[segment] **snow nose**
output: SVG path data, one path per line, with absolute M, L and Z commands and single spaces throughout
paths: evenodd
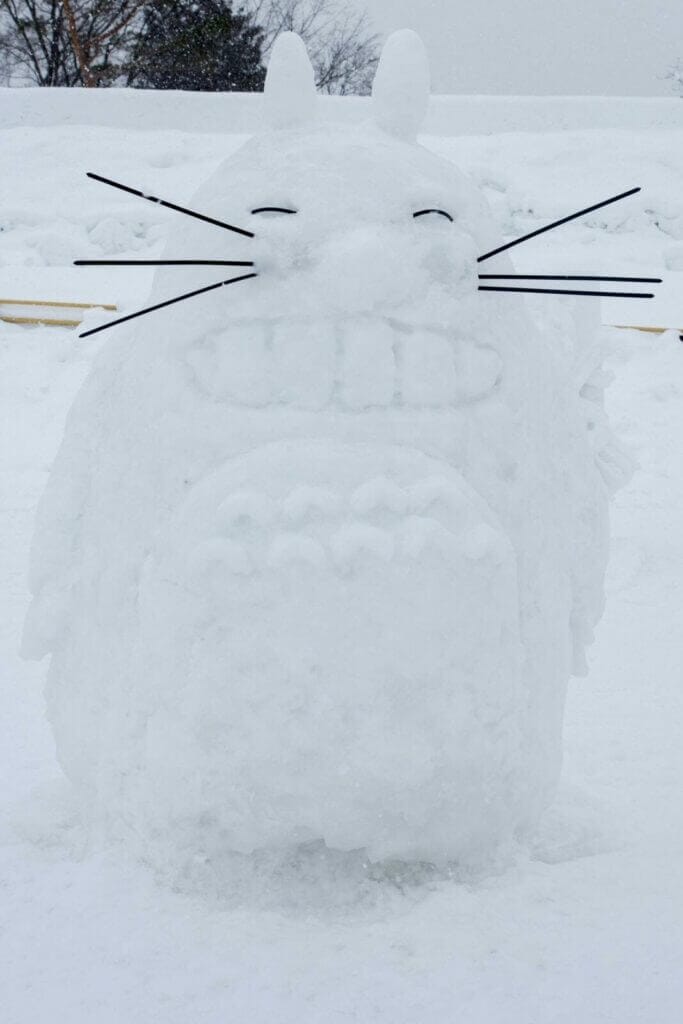
M 338 312 L 369 312 L 387 306 L 396 306 L 426 282 L 424 271 L 416 260 L 416 253 L 403 231 L 394 231 L 371 225 L 358 227 L 336 236 L 321 247 L 314 275 L 319 287 L 324 289 L 331 306 Z

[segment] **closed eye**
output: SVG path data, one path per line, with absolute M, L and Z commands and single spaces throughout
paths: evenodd
M 260 214 L 264 213 L 279 214 L 295 214 L 298 212 L 292 209 L 273 206 L 265 206 L 250 210 L 251 214 Z
M 436 208 L 430 208 L 418 211 L 413 214 L 413 217 L 416 218 L 432 214 L 436 214 L 446 218 L 451 222 L 455 221 L 451 214 L 444 210 Z

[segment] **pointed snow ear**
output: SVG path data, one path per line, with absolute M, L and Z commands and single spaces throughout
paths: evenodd
M 264 92 L 267 120 L 274 129 L 298 128 L 314 119 L 317 99 L 313 69 L 304 42 L 295 32 L 285 32 L 278 36 L 273 47 L 267 71 Z
M 411 140 L 415 139 L 425 117 L 430 93 L 430 74 L 428 58 L 421 38 L 412 30 L 401 30 L 390 35 L 384 46 L 372 88 L 374 116 L 378 125 L 387 132 Z

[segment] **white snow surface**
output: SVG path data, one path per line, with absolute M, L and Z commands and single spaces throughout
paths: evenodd
M 611 419 L 641 465 L 633 482 L 616 497 L 607 609 L 591 659 L 590 676 L 570 686 L 564 728 L 565 766 L 559 794 L 525 847 L 505 847 L 485 872 L 396 862 L 373 867 L 361 853 L 334 854 L 312 838 L 293 856 L 189 851 L 173 891 L 160 850 L 145 836 L 142 845 L 162 868 L 162 884 L 124 850 L 103 843 L 61 779 L 41 707 L 43 666 L 18 662 L 16 650 L 27 599 L 24 578 L 33 511 L 61 436 L 66 410 L 101 344 L 97 338 L 80 343 L 71 332 L 2 325 L 3 500 L 2 556 L 9 582 L 2 625 L 4 677 L 2 949 L 7 1021 L 283 1020 L 434 1021 L 679 1021 L 681 1000 L 681 772 L 680 513 L 683 479 L 675 445 L 681 431 L 681 347 L 674 333 L 661 337 L 605 330 Z M 310 421 L 323 413 L 329 365 L 323 360 L 302 378 L 265 347 L 266 373 L 254 378 L 254 361 L 196 344 L 187 303 L 180 337 L 145 317 L 138 330 L 100 351 L 96 381 L 119 360 L 126 369 L 104 393 L 91 390 L 100 421 L 79 435 L 102 472 L 142 456 L 152 433 L 159 453 L 172 450 L 181 475 L 197 447 L 211 448 L 187 495 L 181 478 L 170 493 L 146 462 L 150 520 L 174 493 L 145 564 L 141 609 L 161 658 L 151 660 L 150 696 L 191 614 L 202 616 L 212 591 L 229 603 L 246 580 L 257 607 L 271 591 L 268 581 L 319 580 L 323 602 L 335 599 L 360 558 L 367 577 L 359 591 L 391 587 L 403 569 L 458 514 L 445 550 L 474 592 L 506 569 L 512 534 L 481 480 L 444 467 L 439 446 L 413 443 L 430 433 L 423 425 L 393 467 L 376 427 L 394 399 L 381 366 L 391 366 L 392 324 L 364 333 L 365 313 L 357 309 L 332 386 L 340 401 L 327 432 L 311 439 Z M 75 273 L 67 264 L 76 255 L 159 255 L 164 234 L 174 254 L 198 237 L 154 207 L 81 184 L 80 171 L 91 168 L 185 203 L 236 138 L 69 128 L 6 131 L 0 159 L 14 199 L 0 239 L 0 261 L 21 297 L 118 299 L 124 313 L 145 304 L 148 275 L 129 270 Z M 518 234 L 608 191 L 616 168 L 653 183 L 649 198 L 538 241 L 518 262 L 525 268 L 574 272 L 661 271 L 674 243 L 683 138 L 674 132 L 488 138 L 428 143 L 483 184 L 506 233 Z M 194 760 L 200 739 L 209 798 L 224 771 L 210 732 L 230 730 L 231 721 L 200 707 L 213 685 L 209 674 L 204 688 L 158 701 L 158 722 L 179 721 L 179 701 L 196 728 L 193 736 L 162 735 L 179 767 Z M 411 372 L 406 418 L 476 417 L 481 396 L 444 395 L 439 372 L 419 382 Z M 111 533 L 140 551 L 148 532 L 122 475 L 94 497 Z M 279 410 L 302 424 L 295 436 L 266 433 L 257 454 L 224 460 L 273 400 L 263 376 L 277 381 Z M 124 434 L 114 439 L 104 427 L 154 368 L 174 414 L 162 421 L 130 401 Z M 530 315 L 501 300 L 498 331 L 486 328 L 487 347 L 517 339 L 515 315 L 531 325 Z M 460 499 L 433 527 L 415 523 L 436 491 Z M 179 825 L 200 784 L 179 769 L 174 783 Z M 364 337 L 379 339 L 376 377 L 364 380 L 359 367 Z M 86 727 L 66 739 L 74 757 L 87 765 L 93 752 Z M 54 580 L 70 557 L 56 546 L 37 569 Z M 131 789 L 128 808 L 153 810 L 158 790 Z M 398 586 L 384 611 L 400 624 L 406 588 Z M 566 203 L 547 176 L 569 162 Z M 121 586 L 130 563 L 111 558 L 112 587 Z M 544 339 L 567 340 L 566 310 L 554 334 L 548 322 Z M 376 419 L 347 433 L 338 431 L 340 419 L 368 418 Z M 358 767 L 366 781 L 389 746 Z M 486 372 L 469 364 L 473 389 L 486 388 Z M 177 294 L 177 279 L 160 275 L 159 294 Z M 85 683 L 80 722 L 96 713 Z M 252 402 L 236 408 L 235 373 Z M 95 615 L 128 615 L 125 602 L 115 602 Z M 393 761 L 398 777 L 421 763 L 416 759 Z M 584 392 L 579 408 L 606 383 L 598 376 Z M 550 369 L 572 355 L 551 347 Z M 161 607 L 172 616 L 167 635 L 155 615 Z M 220 293 L 228 303 L 239 289 L 263 284 L 251 281 Z M 289 325 L 273 303 L 272 330 Z M 313 344 L 296 331 L 307 360 Z M 59 594 L 55 592 L 53 625 L 59 629 Z M 534 329 L 522 337 L 533 353 Z M 111 675 L 123 653 L 113 649 Z M 256 346 L 265 333 L 250 325 Z M 259 737 L 249 739 L 256 763 Z M 558 757 L 556 732 L 548 756 Z M 348 142 L 330 137 L 331 150 Z

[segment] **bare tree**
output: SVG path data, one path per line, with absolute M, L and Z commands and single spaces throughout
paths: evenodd
M 151 0 L 0 0 L 0 77 L 19 76 L 44 86 L 83 85 L 90 87 L 126 81 L 130 71 L 128 64 L 143 26 L 144 12 Z M 317 86 L 324 92 L 340 94 L 369 93 L 378 58 L 378 38 L 371 30 L 367 15 L 347 0 L 235 0 L 236 14 L 246 13 L 263 31 L 262 54 L 266 57 L 277 35 L 286 30 L 297 32 L 305 41 L 315 70 Z
M 135 22 L 147 0 L 0 0 L 0 59 L 6 71 L 18 73 L 41 86 L 63 86 L 84 85 L 90 87 L 109 83 L 120 74 L 119 57 L 126 47 Z
M 378 59 L 378 37 L 372 32 L 367 14 L 350 4 L 348 0 L 247 0 L 247 6 L 264 30 L 263 53 L 267 56 L 278 34 L 284 31 L 293 31 L 300 35 L 306 44 L 314 69 L 318 88 L 326 93 L 345 94 L 367 94 L 370 90 Z

